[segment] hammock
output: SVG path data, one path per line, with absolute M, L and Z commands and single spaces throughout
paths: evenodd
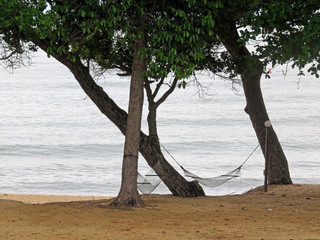
M 255 148 L 249 155 L 241 165 L 233 170 L 217 177 L 205 178 L 200 177 L 187 170 L 181 165 L 176 160 L 164 146 L 160 143 L 163 148 L 180 167 L 183 171 L 186 178 L 192 178 L 192 179 L 197 181 L 201 184 L 208 187 L 217 187 L 235 178 L 239 177 L 239 174 L 242 167 L 248 160 L 257 149 L 259 146 L 258 144 Z M 160 184 L 162 180 L 157 175 L 154 171 L 152 168 L 151 171 L 143 177 L 139 172 L 138 175 L 138 190 L 144 194 L 149 194 L 153 192 L 156 187 Z
M 143 194 L 148 194 L 152 193 L 155 189 L 161 182 L 162 181 L 159 176 L 155 173 L 153 169 L 152 169 L 144 176 L 138 172 L 138 176 L 137 181 L 138 179 L 137 186 L 139 191 Z
M 182 169 L 184 172 L 185 177 L 188 177 L 199 182 L 199 183 L 208 187 L 217 187 L 223 184 L 232 179 L 239 177 L 239 172 L 240 174 L 241 167 L 239 167 L 225 174 L 215 177 L 207 178 L 203 178 L 196 175 L 190 172 L 182 167 Z
M 255 148 L 249 155 L 241 165 L 233 170 L 222 175 L 215 177 L 207 178 L 203 178 L 196 175 L 187 170 L 177 162 L 169 152 L 164 148 L 176 162 L 181 168 L 183 170 L 185 177 L 188 177 L 193 179 L 199 182 L 199 183 L 208 187 L 217 187 L 227 182 L 228 181 L 233 179 L 239 177 L 239 174 L 242 167 L 248 160 L 257 149 L 259 146 L 258 144 Z

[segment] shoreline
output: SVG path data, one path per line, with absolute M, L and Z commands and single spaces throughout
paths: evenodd
M 105 196 L 89 195 L 55 194 L 47 194 L 25 193 L 4 193 L 0 192 L 0 200 L 8 200 L 20 202 L 26 204 L 35 204 L 58 203 L 67 203 L 81 201 L 88 201 L 109 200 L 114 198 L 117 196 Z M 292 185 L 294 188 L 301 187 L 306 187 L 308 188 L 314 186 L 315 188 L 319 187 L 320 189 L 320 184 L 290 184 L 286 185 L 268 185 L 269 192 L 264 192 L 264 185 L 249 190 L 243 193 L 237 194 L 213 195 L 204 196 L 202 197 L 209 198 L 229 197 L 236 196 L 242 196 L 254 194 L 266 194 L 270 193 L 274 189 L 283 189 L 283 192 L 286 192 Z M 155 194 L 139 194 L 142 196 L 164 196 L 175 197 L 171 194 Z M 188 199 L 196 199 L 194 198 L 185 198 Z M 305 192 L 301 193 L 305 195 Z
M 40 204 L 53 203 L 64 202 L 85 201 L 89 201 L 104 200 L 102 199 L 108 200 L 115 197 L 109 196 L 93 196 L 71 195 L 59 195 L 39 194 L 35 194 L 15 193 L 0 193 L 0 200 L 9 200 L 21 202 L 27 204 Z
M 56 194 L 48 194 L 26 193 L 4 193 L 0 192 L 0 200 L 4 200 L 15 201 L 20 202 L 26 204 L 36 204 L 59 203 L 65 203 L 81 201 L 87 201 L 108 200 L 112 199 L 117 197 L 115 196 L 108 196 L 86 195 L 78 195 Z M 215 195 L 202 196 L 205 197 L 212 197 L 233 196 L 237 196 L 246 194 L 246 193 L 255 190 L 251 189 L 246 192 L 238 194 L 231 194 L 219 195 L 213 196 Z M 170 196 L 175 197 L 171 194 L 155 194 L 139 194 L 142 196 Z

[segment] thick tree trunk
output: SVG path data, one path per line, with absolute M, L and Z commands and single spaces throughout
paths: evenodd
M 249 115 L 260 145 L 265 155 L 265 144 L 266 128 L 264 125 L 265 121 L 269 120 L 269 119 L 263 99 L 260 84 L 261 74 L 250 76 L 251 77 L 245 76 L 242 77 L 244 90 L 247 102 L 245 110 Z M 269 161 L 268 176 L 268 184 L 291 184 L 292 182 L 290 177 L 288 165 L 287 160 L 273 127 L 269 127 L 268 130 L 268 157 Z
M 247 103 L 245 110 L 249 115 L 260 145 L 265 155 L 265 143 L 266 129 L 264 125 L 265 121 L 269 120 L 266 108 L 264 102 L 260 84 L 263 68 L 262 64 L 256 56 L 250 54 L 247 48 L 239 41 L 240 37 L 234 24 L 232 23 L 219 31 L 219 36 L 224 45 L 235 61 L 238 71 L 241 75 L 243 87 Z M 286 157 L 282 149 L 281 145 L 273 128 L 272 127 L 268 129 L 268 158 L 270 164 L 268 170 L 268 184 L 291 184 L 292 182 L 290 177 L 288 165 Z
M 66 56 L 54 54 L 53 55 L 56 59 L 68 68 L 73 74 L 83 90 L 105 116 L 118 127 L 118 128 L 125 136 L 126 132 L 127 113 L 116 104 L 103 89 L 94 80 L 90 74 L 89 69 L 83 65 L 80 59 L 75 62 L 70 61 Z M 140 132 L 140 151 L 150 167 L 154 167 L 159 162 L 160 167 L 156 168 L 155 171 L 160 177 L 174 196 L 189 197 L 205 196 L 204 192 L 200 185 L 195 181 L 189 182 L 182 176 L 167 162 L 159 148 L 159 144 L 152 140 L 153 136 L 148 136 L 141 131 Z M 34 41 L 35 44 L 45 51 L 50 46 L 48 41 Z

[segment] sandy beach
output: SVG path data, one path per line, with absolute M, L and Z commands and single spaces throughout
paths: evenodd
M 282 185 L 278 186 L 271 186 L 266 194 L 261 187 L 241 195 L 189 198 L 174 197 L 170 195 L 144 195 L 143 199 L 147 207 L 140 209 L 117 209 L 109 208 L 108 204 L 113 200 L 109 197 L 78 196 L 29 195 L 25 194 L 0 194 L 0 239 L 72 239 L 97 239 L 101 240 L 130 239 L 277 239 L 320 239 L 320 185 Z

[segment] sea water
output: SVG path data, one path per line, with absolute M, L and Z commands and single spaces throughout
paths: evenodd
M 118 193 L 121 181 L 121 171 L 124 137 L 116 127 L 98 109 L 85 94 L 68 69 L 53 59 L 48 59 L 44 53 L 36 53 L 33 58 L 33 65 L 15 70 L 12 75 L 7 69 L 0 69 L 0 192 L 17 193 L 94 195 L 114 196 Z M 158 108 L 158 127 L 160 140 L 164 147 L 163 151 L 168 161 L 183 175 L 179 165 L 202 177 L 215 177 L 239 167 L 254 149 L 258 143 L 248 115 L 244 112 L 245 98 L 241 86 L 203 72 L 197 75 L 200 85 L 190 83 L 186 89 L 178 89 Z M 287 157 L 293 183 L 319 184 L 320 136 L 320 95 L 319 80 L 310 76 L 298 77 L 296 71 L 291 70 L 284 74 L 285 67 L 281 66 L 272 70 L 270 79 L 262 77 L 262 89 L 269 116 Z M 207 195 L 235 194 L 242 193 L 263 184 L 264 157 L 259 147 L 243 166 L 240 177 L 216 188 L 203 187 Z M 118 77 L 115 73 L 109 73 L 97 81 L 122 109 L 127 110 L 130 79 Z M 141 155 L 139 161 L 139 173 L 146 174 L 150 169 Z M 148 107 L 145 102 L 142 129 L 147 134 L 146 116 Z M 161 194 L 170 193 L 163 183 L 154 192 Z

